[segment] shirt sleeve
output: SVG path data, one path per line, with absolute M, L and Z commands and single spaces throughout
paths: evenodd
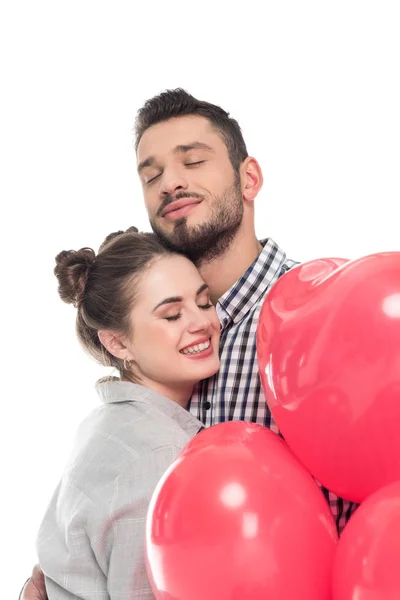
M 106 577 L 108 594 L 111 600 L 126 600 L 130 599 L 153 600 L 154 596 L 151 590 L 147 574 L 145 560 L 145 527 L 148 508 L 152 494 L 162 475 L 178 456 L 180 449 L 175 447 L 163 447 L 154 451 L 148 456 L 140 458 L 129 472 L 122 473 L 114 483 L 112 492 L 106 494 L 107 501 L 98 506 L 88 524 L 88 532 L 96 560 Z

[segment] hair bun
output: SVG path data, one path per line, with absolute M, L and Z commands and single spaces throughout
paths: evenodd
M 86 284 L 91 267 L 93 264 L 96 256 L 94 251 L 90 248 L 82 248 L 77 251 L 72 250 L 60 252 L 56 257 L 56 266 L 54 271 L 59 283 L 58 291 L 61 298 L 64 302 L 73 304 L 78 307 L 83 298 Z
M 121 230 L 109 234 L 102 243 L 99 249 L 99 251 L 103 250 L 104 247 L 110 242 L 116 238 L 126 233 L 139 233 L 139 231 L 136 227 L 132 226 L 125 231 Z

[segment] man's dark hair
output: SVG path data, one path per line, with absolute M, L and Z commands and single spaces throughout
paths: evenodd
M 163 92 L 146 101 L 142 108 L 138 111 L 135 123 L 135 146 L 137 151 L 140 140 L 144 133 L 149 127 L 172 118 L 190 115 L 197 115 L 207 118 L 226 145 L 231 163 L 236 172 L 242 163 L 248 155 L 246 147 L 239 124 L 236 120 L 230 117 L 228 113 L 219 106 L 197 99 L 181 88 Z

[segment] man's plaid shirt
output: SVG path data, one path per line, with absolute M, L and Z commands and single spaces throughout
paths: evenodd
M 278 428 L 268 408 L 262 388 L 258 368 L 256 349 L 256 333 L 259 315 L 266 294 L 278 278 L 298 263 L 286 258 L 285 254 L 272 239 L 261 241 L 263 249 L 261 253 L 240 279 L 219 300 L 216 307 L 221 324 L 220 358 L 221 364 L 219 372 L 214 376 L 199 383 L 195 388 L 191 400 L 190 411 L 207 426 L 231 420 L 241 420 L 255 422 L 265 426 L 278 434 Z M 331 492 L 322 488 L 325 496 L 329 503 L 339 531 L 341 531 L 357 505 L 341 499 Z

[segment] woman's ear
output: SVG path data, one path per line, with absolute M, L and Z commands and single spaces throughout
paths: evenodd
M 124 337 L 120 333 L 108 330 L 98 330 L 98 337 L 101 343 L 107 350 L 111 354 L 117 358 L 124 360 L 134 360 L 130 353 L 124 341 Z

